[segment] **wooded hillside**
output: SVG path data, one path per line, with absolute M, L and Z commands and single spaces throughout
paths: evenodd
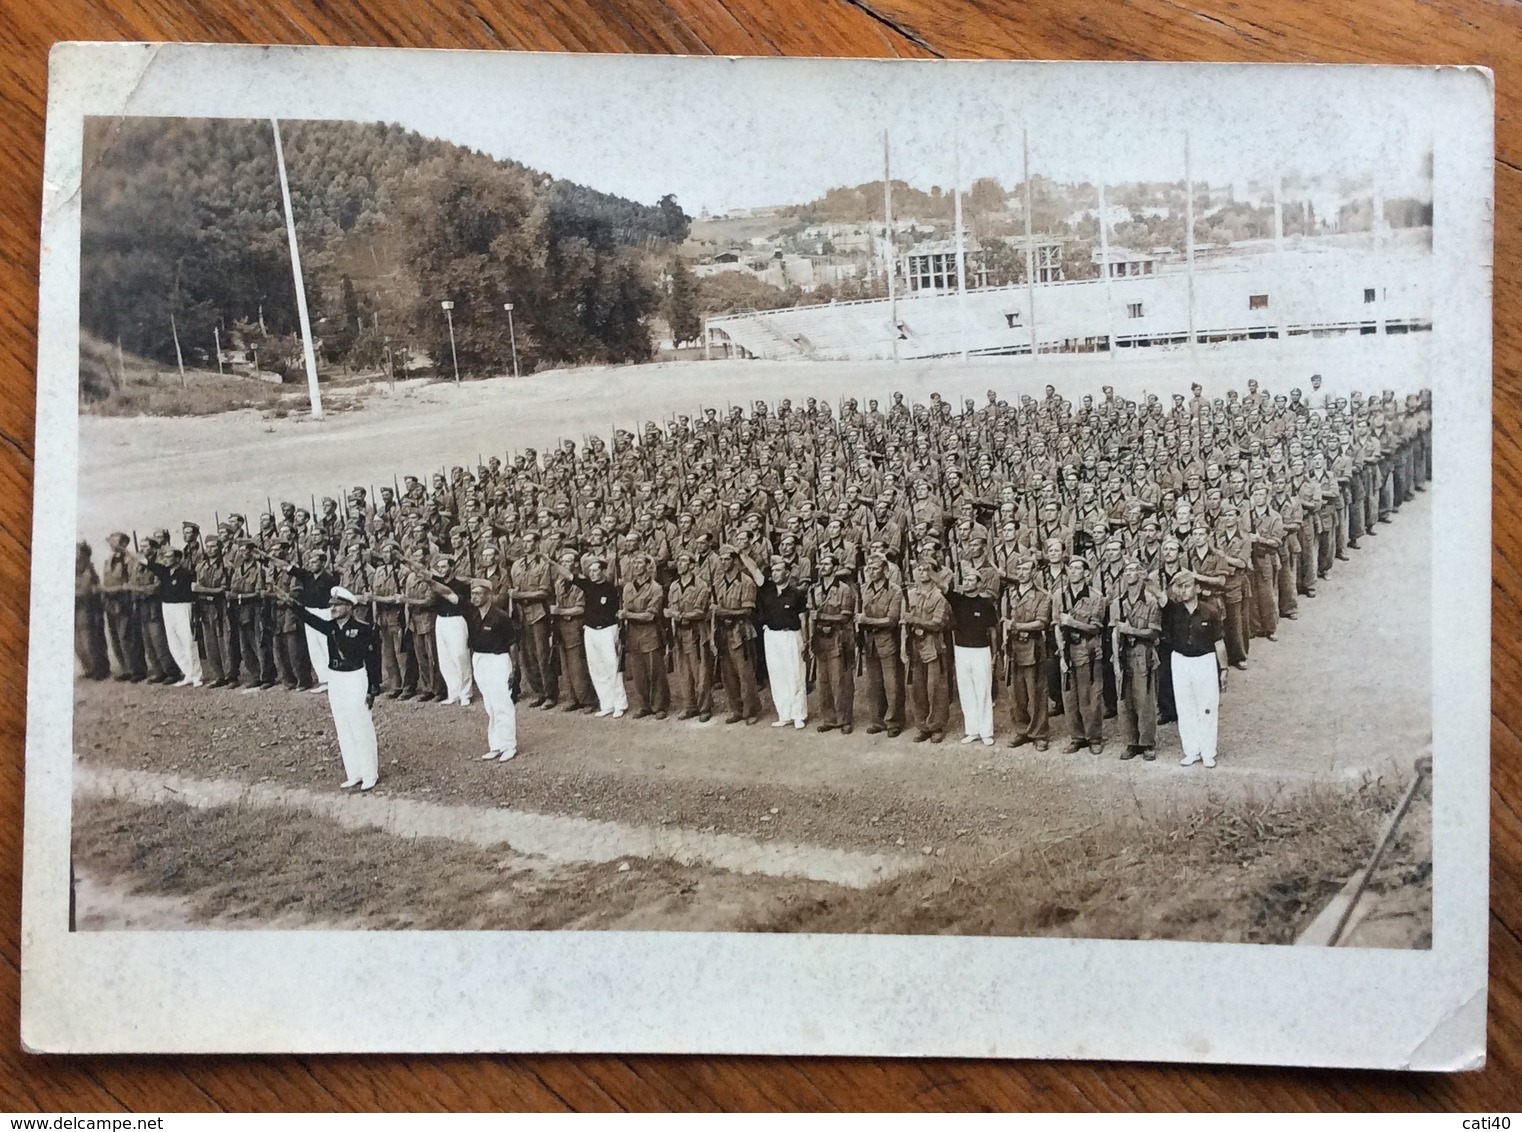
M 503 372 L 511 363 L 504 302 L 512 302 L 519 354 L 525 369 L 547 362 L 643 360 L 652 352 L 645 320 L 660 306 L 655 281 L 673 246 L 686 236 L 689 220 L 672 196 L 650 207 L 391 125 L 305 121 L 280 124 L 314 333 L 326 362 L 379 365 L 388 344 L 410 346 L 436 359 L 449 357 L 448 331 L 439 302 L 451 299 L 460 367 L 469 372 Z M 264 344 L 266 368 L 278 367 L 289 352 L 276 348 L 299 328 L 271 126 L 268 121 L 127 118 L 87 120 L 83 183 L 81 317 L 83 329 L 147 358 L 174 363 L 176 329 L 188 364 L 213 362 L 214 326 L 224 346 Z

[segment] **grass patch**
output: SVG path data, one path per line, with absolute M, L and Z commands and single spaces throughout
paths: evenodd
M 118 355 L 116 348 L 82 333 L 80 353 L 79 403 L 81 412 L 104 416 L 203 416 L 248 409 L 261 410 L 267 417 L 278 418 L 309 412 L 310 403 L 305 384 L 280 384 L 241 374 L 223 374 L 187 367 L 183 380 L 177 368 L 166 369 L 153 361 L 129 354 Z M 325 411 L 338 412 L 364 408 L 363 397 L 372 374 L 322 380 Z M 337 386 L 347 389 L 341 396 L 328 392 Z
M 1366 859 L 1406 784 L 1380 779 L 1349 787 L 1318 786 L 1288 797 L 1210 803 L 1199 809 L 1169 813 L 1162 818 L 1105 825 L 1044 842 L 1037 840 L 993 859 L 931 863 L 928 868 L 869 889 L 795 903 L 746 926 L 752 930 L 778 931 L 1049 936 L 1290 944 Z M 1430 795 L 1425 788 L 1402 824 L 1388 859 L 1426 862 L 1426 914 L 1430 924 Z
M 81 869 L 131 893 L 185 898 L 193 920 L 217 926 L 469 930 L 539 930 L 616 927 L 679 927 L 696 905 L 726 903 L 726 894 L 713 901 L 717 886 L 729 891 L 739 884 L 764 896 L 771 889 L 805 883 L 749 877 L 647 860 L 551 866 L 521 857 L 505 846 L 489 850 L 438 838 L 407 838 L 375 829 L 347 829 L 332 820 L 281 808 L 238 805 L 199 809 L 181 803 L 139 804 L 114 797 L 76 801 L 74 821 L 74 860 Z M 810 891 L 828 887 L 806 882 Z

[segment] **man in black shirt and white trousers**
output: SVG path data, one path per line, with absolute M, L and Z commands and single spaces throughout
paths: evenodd
M 484 579 L 473 579 L 470 586 L 470 606 L 464 610 L 473 675 L 488 715 L 488 750 L 482 760 L 510 761 L 517 755 L 516 714 L 511 687 L 513 671 L 510 650 L 517 640 L 516 624 L 506 612 L 494 605 L 491 584 Z
M 1216 765 L 1220 693 L 1226 689 L 1227 669 L 1222 618 L 1214 604 L 1200 602 L 1195 576 L 1187 570 L 1177 574 L 1170 585 L 1162 617 L 1162 633 L 1172 650 L 1170 659 L 1180 739 L 1184 754 L 1180 765 L 1189 766 L 1202 761 L 1207 769 Z
M 377 638 L 372 626 L 354 616 L 356 596 L 342 586 L 331 588 L 328 612 L 332 619 L 321 618 L 289 598 L 297 615 L 305 624 L 325 638 L 328 658 L 327 691 L 346 775 L 341 790 L 359 786 L 364 792 L 375 788 L 378 776 L 377 742 L 370 710 L 381 683 L 381 663 Z

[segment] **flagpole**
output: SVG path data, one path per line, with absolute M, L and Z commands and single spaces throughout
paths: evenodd
M 278 120 L 271 118 L 275 151 L 284 208 L 293 273 L 305 367 L 308 380 L 312 420 L 322 420 L 323 414 L 316 362 L 301 266 L 297 236 Z
M 894 361 L 899 360 L 899 331 L 896 310 L 895 267 L 896 254 L 893 233 L 891 194 L 891 180 L 889 158 L 889 139 L 888 130 L 883 131 L 884 177 L 885 241 L 884 265 L 887 277 L 887 291 L 890 309 L 890 333 Z
M 1023 177 L 1025 201 L 1024 214 L 1028 317 L 1031 338 L 1030 353 L 1033 361 L 1038 353 L 1038 345 L 1034 293 L 1034 272 L 1032 218 L 1032 191 L 1029 164 L 1028 130 L 1022 130 L 1023 163 Z

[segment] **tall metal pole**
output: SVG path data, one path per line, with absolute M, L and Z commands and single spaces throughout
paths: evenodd
M 966 362 L 968 355 L 966 339 L 966 260 L 965 235 L 963 220 L 960 157 L 959 143 L 956 152 L 954 193 L 954 222 L 956 242 L 956 266 L 959 314 L 959 349 L 961 361 Z
M 312 420 L 321 420 L 323 416 L 316 361 L 301 266 L 297 236 L 278 120 L 271 118 L 275 151 L 286 221 L 305 365 L 308 381 Z M 262 328 L 263 320 L 261 303 L 260 311 Z
M 1275 290 L 1279 293 L 1270 300 L 1277 317 L 1278 337 L 1282 346 L 1287 342 L 1285 289 L 1286 281 L 1282 197 L 1282 175 L 1276 172 L 1273 180 L 1274 232 L 1276 255 L 1277 278 Z
M 1372 188 L 1372 221 L 1371 228 L 1377 283 L 1375 295 L 1376 336 L 1386 334 L 1385 300 L 1386 294 L 1384 201 L 1376 173 Z
M 891 178 L 889 158 L 889 131 L 883 130 L 884 172 L 884 199 L 885 221 L 884 265 L 887 278 L 887 290 L 890 308 L 890 335 L 892 342 L 893 360 L 899 360 L 899 326 L 896 311 L 896 296 L 895 283 L 896 251 L 893 230 L 891 195 Z
M 511 302 L 503 304 L 508 316 L 509 324 L 510 340 L 513 363 L 514 378 L 520 377 L 519 362 L 516 344 L 513 310 L 515 305 Z
M 454 332 L 452 322 L 452 303 L 444 307 L 448 324 L 455 384 L 460 384 L 460 376 L 458 364 Z
M 180 342 L 178 337 L 176 319 L 172 308 L 170 314 L 172 336 L 176 351 L 178 372 L 181 380 L 182 389 L 186 388 L 187 384 Z
M 1101 248 L 1101 267 L 1103 275 L 1103 289 L 1106 313 L 1106 327 L 1109 340 L 1109 352 L 1112 360 L 1118 352 L 1114 328 L 1115 314 L 1111 286 L 1112 270 L 1109 255 L 1104 184 L 1102 180 L 1098 183 L 1098 199 L 1099 229 Z
M 1186 256 L 1188 323 L 1188 343 L 1191 354 L 1195 351 L 1196 340 L 1195 317 L 1195 258 L 1194 207 L 1190 139 L 1186 130 L 1184 141 L 1185 172 L 1186 188 Z
M 1031 339 L 1030 352 L 1033 359 L 1039 354 L 1034 296 L 1034 269 L 1032 217 L 1033 199 L 1029 165 L 1028 130 L 1022 130 L 1023 163 L 1023 178 L 1025 202 L 1024 215 L 1028 318 Z

